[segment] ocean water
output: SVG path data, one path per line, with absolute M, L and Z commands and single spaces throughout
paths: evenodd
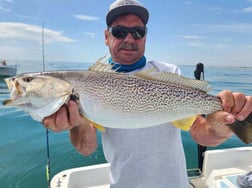
M 0 186 L 6 188 L 43 188 L 47 187 L 46 172 L 47 157 L 46 148 L 46 130 L 37 122 L 33 120 L 24 112 L 15 108 L 3 107 L 2 101 L 10 96 L 3 79 L 1 77 L 0 82 L 0 170 Z M 69 140 L 68 132 L 63 132 L 59 133 L 49 132 L 50 154 L 50 164 L 51 169 L 50 174 L 51 177 L 60 171 L 65 169 L 95 164 L 101 163 L 105 162 L 102 149 L 100 142 L 100 134 L 98 134 L 99 145 L 97 151 L 90 156 L 85 157 L 81 155 L 74 149 Z M 215 94 L 224 89 L 243 92 L 247 95 L 252 95 L 252 67 L 217 67 L 205 66 L 205 79 L 211 83 L 214 88 L 212 94 Z M 184 145 L 188 168 L 197 168 L 197 145 L 191 139 L 187 132 L 182 132 L 183 143 Z M 86 69 L 91 65 L 87 63 L 58 62 L 46 62 L 46 70 L 63 70 Z M 40 71 L 42 70 L 42 65 L 40 62 L 28 61 L 23 62 L 17 62 L 18 68 L 18 73 Z M 225 148 L 245 146 L 239 139 L 234 136 L 220 146 L 207 149 Z M 193 78 L 194 66 L 181 66 L 183 75 Z

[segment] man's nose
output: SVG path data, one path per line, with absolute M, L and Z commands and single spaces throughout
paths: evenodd
M 135 40 L 130 32 L 129 32 L 125 38 L 124 39 L 125 42 L 131 43 L 135 41 Z

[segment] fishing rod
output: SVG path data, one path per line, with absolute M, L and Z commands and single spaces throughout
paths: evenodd
M 50 188 L 50 154 L 49 139 L 49 131 L 46 127 L 46 152 L 47 156 L 46 171 L 46 176 L 48 187 L 49 188 Z M 42 55 L 43 69 L 43 73 L 45 70 L 45 62 L 44 47 L 44 23 L 42 23 Z
M 194 75 L 195 79 L 200 80 L 204 80 L 204 64 L 202 63 L 198 63 L 196 66 L 196 70 L 194 71 Z M 203 158 L 204 160 L 203 154 L 207 149 L 207 147 L 203 146 L 202 146 L 198 144 L 198 167 L 202 172 L 203 162 Z

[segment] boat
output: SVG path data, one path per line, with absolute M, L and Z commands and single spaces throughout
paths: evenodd
M 16 75 L 17 69 L 18 68 L 14 65 L 7 65 L 6 61 L 4 60 L 0 62 L 0 77 L 5 77 L 12 76 Z
M 204 152 L 203 166 L 202 170 L 198 169 L 189 169 L 188 172 L 193 171 L 197 171 L 196 175 L 189 176 L 190 188 L 238 188 L 237 182 L 237 178 L 240 178 L 252 171 L 252 145 L 247 147 L 242 147 L 222 149 L 208 150 Z M 64 170 L 56 174 L 52 179 L 50 184 L 51 188 L 109 188 L 109 163 L 88 166 Z

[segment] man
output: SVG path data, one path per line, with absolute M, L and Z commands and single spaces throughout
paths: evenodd
M 189 186 L 186 171 L 186 164 L 181 139 L 180 130 L 171 125 L 167 122 L 166 124 L 142 129 L 118 129 L 106 128 L 106 132 L 102 134 L 103 149 L 106 158 L 111 165 L 111 187 L 122 188 L 157 188 L 185 188 Z M 147 30 L 146 27 L 149 15 L 147 9 L 143 7 L 140 3 L 134 0 L 117 0 L 111 5 L 106 18 L 106 22 L 108 27 L 105 31 L 105 43 L 109 48 L 111 56 L 109 62 L 118 67 L 118 71 L 133 73 L 145 69 L 153 67 L 160 71 L 166 71 L 180 74 L 180 70 L 177 66 L 154 61 L 146 61 L 144 54 Z M 229 91 L 222 91 L 217 95 L 222 99 L 223 105 L 223 110 L 210 115 L 206 119 L 200 116 L 197 117 L 191 127 L 190 132 L 194 140 L 201 145 L 214 146 L 222 143 L 232 135 L 232 131 L 224 124 L 234 123 L 235 119 L 243 120 L 252 112 L 252 97 L 243 95 L 242 93 L 233 93 Z M 70 137 L 73 144 L 81 154 L 88 155 L 95 151 L 97 145 L 96 134 L 96 129 L 79 115 L 78 109 L 74 101 L 69 101 L 68 106 L 61 108 L 58 112 L 47 118 L 43 122 L 46 127 L 55 131 L 70 130 Z

